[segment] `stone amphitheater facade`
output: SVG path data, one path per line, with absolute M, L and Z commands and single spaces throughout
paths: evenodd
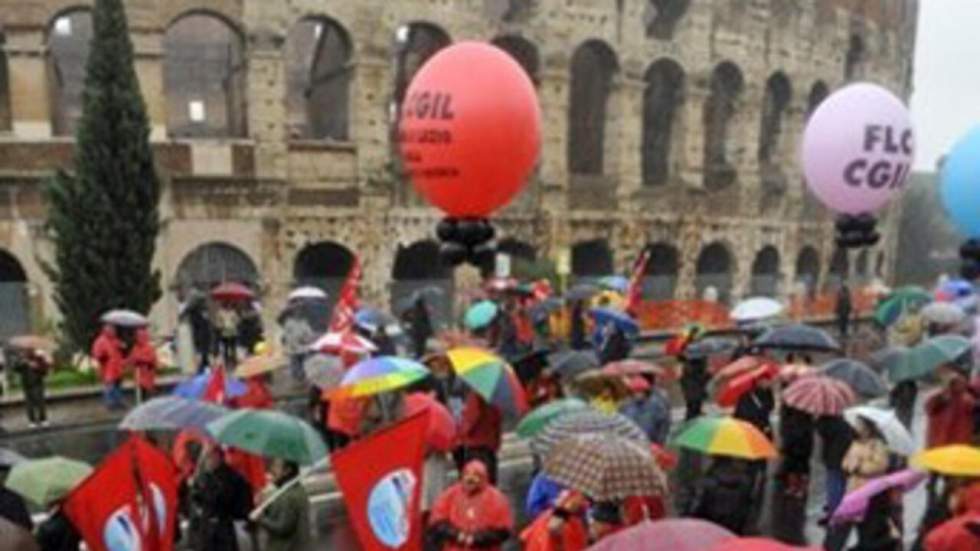
M 834 252 L 832 218 L 806 194 L 795 153 L 808 113 L 826 94 L 852 80 L 874 81 L 905 97 L 909 95 L 918 0 L 126 0 L 138 73 L 153 127 L 152 138 L 165 187 L 158 259 L 167 293 L 153 315 L 163 327 L 171 325 L 182 291 L 220 279 L 244 279 L 258 287 L 271 315 L 296 283 L 311 282 L 335 289 L 356 253 L 364 267 L 364 295 L 380 305 L 423 280 L 452 281 L 452 272 L 439 265 L 431 239 L 440 214 L 423 204 L 392 165 L 392 127 L 406 83 L 425 58 L 455 40 L 492 40 L 516 57 L 537 85 L 545 123 L 540 164 L 523 194 L 496 218 L 503 250 L 522 257 L 569 258 L 573 275 L 586 276 L 625 270 L 641 248 L 652 246 L 649 296 L 691 298 L 711 284 L 729 297 L 790 291 L 797 280 L 822 288 L 849 270 L 852 278 L 889 277 L 895 248 L 895 213 L 883 215 L 884 241 L 869 251 L 847 255 Z M 0 81 L 0 306 L 36 320 L 55 315 L 50 286 L 39 266 L 51 254 L 39 190 L 42 179 L 58 167 L 69 167 L 91 20 L 86 2 L 77 0 L 0 0 L 3 60 Z

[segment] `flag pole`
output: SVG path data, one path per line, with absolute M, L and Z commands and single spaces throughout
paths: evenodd
M 276 490 L 267 498 L 250 512 L 248 516 L 250 521 L 255 521 L 271 504 L 277 500 L 290 489 L 297 484 L 301 483 L 304 479 L 309 477 L 313 472 L 326 467 L 329 461 L 329 456 L 324 457 L 309 467 L 305 468 L 294 478 Z

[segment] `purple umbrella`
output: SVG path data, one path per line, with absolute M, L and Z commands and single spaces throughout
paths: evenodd
M 837 524 L 860 521 L 864 516 L 869 506 L 871 499 L 882 492 L 893 489 L 899 489 L 904 493 L 908 492 L 915 488 L 927 478 L 927 474 L 921 471 L 910 469 L 907 469 L 872 479 L 856 490 L 847 494 L 843 499 L 832 517 L 831 522 Z

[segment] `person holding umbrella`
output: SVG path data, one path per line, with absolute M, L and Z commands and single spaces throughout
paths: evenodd
M 299 468 L 296 463 L 280 459 L 274 459 L 271 464 L 269 473 L 277 489 L 289 485 L 288 489 L 271 503 L 256 520 L 258 526 L 266 536 L 265 551 L 305 551 L 310 541 L 310 500 L 302 483 L 291 483 L 299 474 Z
M 839 415 L 825 415 L 818 418 L 816 422 L 816 430 L 822 440 L 821 453 L 821 459 L 826 471 L 825 478 L 826 494 L 825 517 L 821 520 L 821 524 L 826 524 L 830 516 L 836 509 L 844 495 L 847 483 L 842 466 L 844 457 L 854 438 L 852 427 Z
M 35 348 L 26 348 L 20 349 L 8 348 L 6 352 L 7 361 L 19 376 L 24 395 L 25 406 L 30 428 L 35 428 L 48 425 L 45 403 L 44 386 L 44 380 L 51 366 L 45 354 Z
M 35 532 L 35 539 L 41 551 L 78 551 L 81 543 L 80 535 L 61 507 L 61 501 L 51 503 L 46 520 L 39 525 Z
M 190 549 L 194 551 L 239 551 L 234 522 L 246 519 L 252 507 L 252 497 L 250 485 L 244 478 L 227 464 L 223 450 L 219 446 L 215 445 L 205 452 L 205 459 L 189 483 L 189 520 L 188 537 Z
M 421 294 L 412 304 L 410 308 L 403 314 L 403 320 L 408 326 L 408 331 L 413 348 L 414 357 L 418 359 L 426 355 L 428 342 L 434 333 L 432 324 L 426 302 Z
M 103 399 L 108 410 L 124 409 L 121 385 L 124 365 L 123 346 L 117 335 L 115 327 L 110 324 L 105 324 L 92 346 L 91 355 L 98 364 L 104 388 Z
M 153 397 L 156 388 L 155 383 L 155 375 L 158 368 L 158 359 L 156 351 L 152 344 L 147 328 L 141 327 L 136 330 L 135 342 L 125 361 L 127 366 L 134 368 L 137 393 L 137 402 L 140 403 Z
M 753 502 L 755 495 L 754 479 L 749 461 L 731 457 L 721 456 L 715 458 L 705 477 L 700 482 L 697 495 L 689 512 L 689 516 L 712 522 L 729 530 L 738 535 L 745 535 L 753 509 Z

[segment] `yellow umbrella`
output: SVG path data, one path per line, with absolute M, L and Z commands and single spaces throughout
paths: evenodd
M 945 475 L 958 476 L 980 476 L 980 448 L 966 445 L 951 445 L 931 449 L 920 452 L 912 458 L 912 465 Z
M 250 378 L 277 370 L 285 365 L 285 358 L 278 354 L 258 354 L 249 357 L 240 363 L 236 368 L 234 372 L 235 376 L 242 379 Z

